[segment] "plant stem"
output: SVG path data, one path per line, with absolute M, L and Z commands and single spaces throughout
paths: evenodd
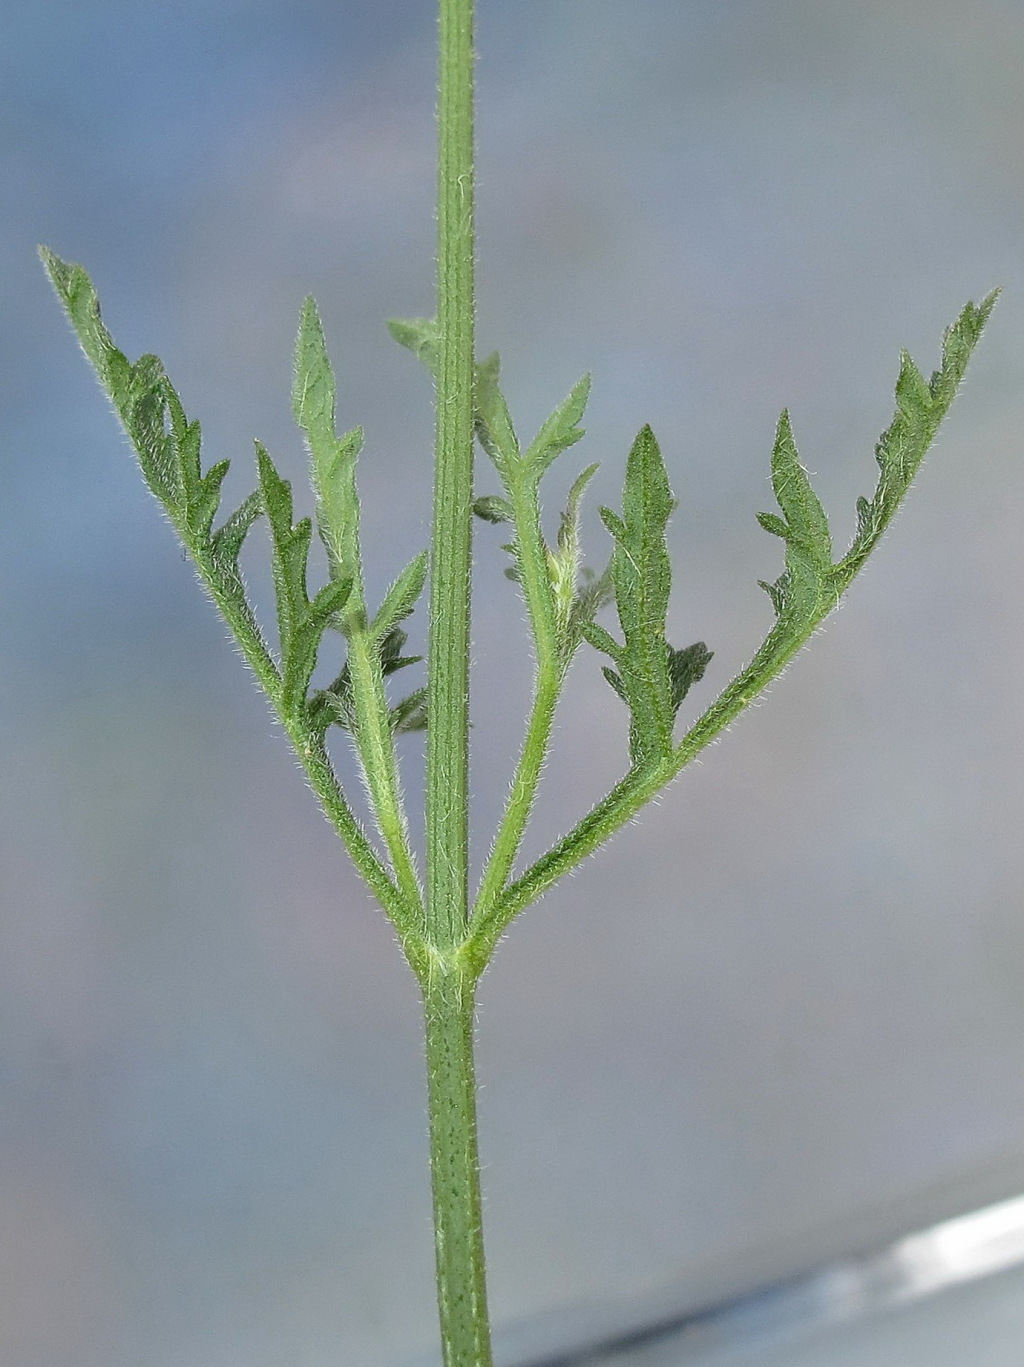
M 532 808 L 549 745 L 553 720 L 565 673 L 560 655 L 545 545 L 541 530 L 536 478 L 521 481 L 510 491 L 515 520 L 519 576 L 528 609 L 534 642 L 536 671 L 533 703 L 524 743 L 500 827 L 482 879 L 472 919 L 487 914 L 502 895 L 512 871 Z
M 439 49 L 436 433 L 430 604 L 426 802 L 427 900 L 426 942 L 419 972 L 424 998 L 438 1305 L 445 1367 L 491 1367 L 490 1333 L 487 1314 L 476 1123 L 476 1088 L 473 1055 L 473 1008 L 475 977 L 458 951 L 468 924 L 468 789 L 470 562 L 475 428 L 474 277 L 473 0 L 440 0 Z
M 444 1367 L 491 1367 L 490 1331 L 487 1310 L 476 1119 L 476 1088 L 473 1051 L 474 977 L 458 959 L 437 965 L 424 983 L 424 995 L 437 1286 Z
M 386 697 L 380 662 L 371 647 L 365 625 L 348 632 L 348 656 L 356 718 L 355 736 L 367 788 L 370 795 L 377 826 L 389 853 L 396 883 L 414 915 L 422 921 L 422 894 L 411 850 L 400 790 L 393 738 L 389 724 Z
M 471 918 L 471 934 L 475 934 L 478 919 L 489 916 L 506 890 L 523 838 L 536 796 L 543 767 L 547 757 L 556 709 L 562 688 L 564 672 L 556 657 L 549 657 L 537 664 L 534 697 L 526 733 L 502 821 L 486 866 Z
M 470 570 L 474 435 L 473 0 L 440 0 L 439 51 L 437 304 L 438 345 L 434 505 L 431 567 L 426 799 L 426 836 L 428 879 L 427 934 L 438 949 L 455 947 L 464 936 L 468 917 L 468 738 Z
M 396 928 L 407 957 L 414 951 L 421 929 L 416 906 L 408 902 L 389 876 L 344 797 L 321 736 L 313 736 L 303 722 L 278 711 L 324 813 L 342 839 L 355 865 L 375 894 Z

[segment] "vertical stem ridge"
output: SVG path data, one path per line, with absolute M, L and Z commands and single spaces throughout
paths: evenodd
M 473 1050 L 474 978 L 461 966 L 429 977 L 424 987 L 431 1160 L 438 1301 L 444 1367 L 491 1367 L 492 1361 L 487 1307 L 476 1118 L 476 1089 Z
M 453 948 L 464 937 L 468 919 L 468 742 L 470 574 L 474 423 L 474 261 L 473 0 L 440 0 L 439 41 L 437 315 L 439 346 L 437 373 L 434 514 L 431 567 L 426 807 L 426 835 L 428 866 L 428 935 L 437 948 Z
M 468 928 L 468 786 L 470 577 L 474 439 L 474 271 L 473 0 L 439 0 L 437 327 L 435 482 L 431 565 L 426 799 L 427 941 L 420 977 L 424 992 L 437 1286 L 444 1367 L 491 1367 L 481 1210 L 473 1044 L 474 976 L 457 952 Z

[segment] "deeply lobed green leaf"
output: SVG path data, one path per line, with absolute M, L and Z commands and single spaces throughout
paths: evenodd
M 671 754 L 675 716 L 689 688 L 700 679 L 711 656 L 702 642 L 676 652 L 665 639 L 671 575 L 666 536 L 667 523 L 675 505 L 660 448 L 650 427 L 641 429 L 628 457 L 621 516 L 604 507 L 600 514 L 615 543 L 610 570 L 610 578 L 624 640 L 621 646 L 607 631 L 591 623 L 582 629 L 587 640 L 613 659 L 616 669 L 603 668 L 606 679 L 630 708 L 630 749 L 632 765 L 638 767 Z
M 418 554 L 390 586 L 375 617 L 368 624 L 363 596 L 356 467 L 364 436 L 361 427 L 339 436 L 336 431 L 337 387 L 316 303 L 310 296 L 304 301 L 296 344 L 293 410 L 297 423 L 305 433 L 311 458 L 311 475 L 316 501 L 318 531 L 326 548 L 333 575 L 352 582 L 347 611 L 337 622 L 346 635 L 366 631 L 378 682 L 417 656 L 397 661 L 395 642 L 405 642 L 405 635 L 396 626 L 412 613 L 424 587 L 429 563 L 429 552 Z M 353 683 L 347 666 L 331 688 L 323 690 L 316 705 L 318 721 L 331 720 L 351 729 L 354 725 Z M 428 320 L 393 320 L 388 324 L 393 336 L 431 365 L 436 347 L 436 326 Z M 396 705 L 388 714 L 392 730 L 422 729 L 426 721 L 419 694 Z M 378 708 L 385 707 L 381 691 Z
M 232 595 L 244 600 L 244 589 L 238 565 L 239 556 L 246 536 L 253 524 L 263 514 L 263 504 L 259 491 L 254 491 L 210 538 L 210 557 L 220 583 L 229 587 Z
M 786 542 L 785 570 L 772 585 L 761 583 L 772 599 L 777 615 L 795 624 L 809 621 L 818 614 L 832 592 L 832 560 L 831 537 L 827 517 L 811 485 L 806 471 L 800 462 L 787 410 L 782 412 L 777 426 L 771 461 L 772 485 L 784 517 L 771 513 L 758 513 L 758 520 L 765 529 Z
M 788 413 L 782 412 L 772 453 L 772 483 L 783 517 L 770 513 L 757 514 L 762 527 L 786 541 L 785 571 L 773 584 L 761 583 L 771 597 L 783 633 L 802 631 L 829 612 L 872 550 L 901 503 L 955 395 L 972 352 L 995 303 L 996 291 L 978 305 L 968 303 L 953 326 L 945 333 L 941 366 L 927 382 L 906 351 L 902 352 L 895 392 L 896 409 L 892 422 L 880 438 L 874 451 L 880 474 L 873 498 L 857 500 L 857 526 L 853 542 L 843 558 L 834 563 L 828 519 L 798 458 Z
M 357 723 L 350 666 L 347 662 L 332 683 L 312 696 L 309 705 L 310 722 L 314 729 L 322 733 L 333 723 L 348 731 L 355 731 Z M 388 709 L 389 728 L 396 734 L 427 729 L 427 688 L 421 687 Z M 382 676 L 386 678 L 406 667 L 421 662 L 422 656 L 402 654 L 407 638 L 406 633 L 399 628 L 392 628 L 378 645 Z
M 357 587 L 356 597 L 360 595 L 362 578 L 359 544 L 359 505 L 355 479 L 357 460 L 363 444 L 363 430 L 358 427 L 340 436 L 336 431 L 336 383 L 317 307 L 311 296 L 303 303 L 295 351 L 295 369 L 292 400 L 295 420 L 304 433 L 311 460 L 311 480 L 315 494 L 318 532 L 328 553 L 333 573 L 349 577 Z
M 499 385 L 500 359 L 496 352 L 476 366 L 475 392 L 476 433 L 480 443 L 494 464 L 508 489 L 520 473 L 521 452 L 508 407 Z
M 397 624 L 411 615 L 424 588 L 429 566 L 429 552 L 425 551 L 414 558 L 388 589 L 383 602 L 369 628 L 370 637 L 376 642 L 382 642 L 393 630 Z
M 257 442 L 257 459 L 261 494 L 271 530 L 273 571 L 278 617 L 282 680 L 282 703 L 291 713 L 305 706 L 306 694 L 323 634 L 335 614 L 342 609 L 352 590 L 352 578 L 332 578 L 310 602 L 307 586 L 308 557 L 312 532 L 312 523 L 307 517 L 292 525 L 293 505 L 290 483 L 279 476 L 266 449 Z
M 583 629 L 612 595 L 611 577 L 609 571 L 599 577 L 594 571 L 581 568 L 580 507 L 584 491 L 599 467 L 594 463 L 581 472 L 570 488 L 565 509 L 561 515 L 555 548 L 547 551 L 548 564 L 559 648 L 566 666 L 583 637 Z
M 524 455 L 524 460 L 538 478 L 562 452 L 581 440 L 585 433 L 580 425 L 588 400 L 591 386 L 590 375 L 585 375 L 575 386 L 567 397 L 543 424 Z
M 188 419 L 180 398 L 157 356 L 144 355 L 133 365 L 117 347 L 102 320 L 99 298 L 86 271 L 42 247 L 39 254 L 81 345 L 133 445 L 146 484 L 164 508 L 218 604 L 228 614 L 251 664 L 272 687 L 273 668 L 247 599 L 237 560 L 246 534 L 263 510 L 262 499 L 254 493 L 214 532 L 213 527 L 229 462 L 219 461 L 203 474 L 201 466 L 201 432 L 199 423 Z
M 584 376 L 543 424 L 525 452 L 521 450 L 499 382 L 500 359 L 495 353 L 477 367 L 476 382 L 477 435 L 499 474 L 508 496 L 485 495 L 473 502 L 474 514 L 490 523 L 511 523 L 516 529 L 515 539 L 504 547 L 514 558 L 506 576 L 524 585 L 535 635 L 552 632 L 561 668 L 566 669 L 582 637 L 583 629 L 610 594 L 610 579 L 581 568 L 579 517 L 582 494 L 598 467 L 592 464 L 575 479 L 562 514 L 555 548 L 546 545 L 540 526 L 538 483 L 557 456 L 584 437 L 581 421 L 590 392 L 590 376 Z M 526 560 L 542 561 L 545 573 L 531 577 L 526 570 Z
M 992 292 L 977 305 L 970 301 L 944 336 L 941 364 L 927 383 L 907 353 L 903 351 L 896 387 L 896 409 L 892 422 L 876 444 L 875 457 L 880 471 L 873 498 L 857 500 L 858 525 L 852 544 L 836 568 L 838 583 L 844 588 L 860 568 L 896 512 L 958 390 L 969 361 L 998 297 L 999 290 Z

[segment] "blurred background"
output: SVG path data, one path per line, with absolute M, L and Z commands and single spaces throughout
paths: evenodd
M 753 521 L 772 502 L 767 465 L 777 411 L 790 405 L 801 454 L 844 542 L 874 481 L 873 442 L 889 420 L 900 345 L 928 372 L 963 301 L 1006 287 L 965 387 L 903 514 L 839 614 L 777 687 L 643 817 L 514 927 L 480 993 L 482 1127 L 493 1309 L 502 1322 L 664 1293 L 695 1306 L 1024 1189 L 1024 919 L 1021 915 L 1024 332 L 1024 10 L 1011 0 L 868 0 L 856 5 L 741 0 L 479 0 L 480 347 L 500 349 L 517 423 L 530 433 L 585 369 L 595 379 L 586 439 L 550 476 L 549 517 L 583 463 L 602 461 L 585 510 L 586 547 L 598 566 L 609 550 L 595 507 L 617 500 L 630 439 L 649 420 L 661 439 L 676 494 L 672 642 L 708 641 L 716 658 L 683 710 L 692 717 L 754 652 L 772 616 L 757 579 L 777 576 L 782 547 Z M 341 423 L 368 428 L 361 480 L 370 594 L 378 594 L 428 535 L 431 421 L 428 377 L 386 335 L 387 316 L 430 314 L 432 307 L 434 27 L 433 0 L 6 0 L 0 48 L 2 330 L 0 558 L 0 1360 L 12 1367 L 387 1367 L 432 1350 L 435 1327 L 417 993 L 382 916 L 371 906 L 141 480 L 33 256 L 37 241 L 90 268 L 121 347 L 159 353 L 205 434 L 207 461 L 231 456 L 230 506 L 249 492 L 256 435 L 302 488 L 305 458 L 290 416 L 291 344 L 303 294 L 316 293 L 339 375 Z M 479 524 L 473 754 L 477 859 L 486 851 L 518 746 L 532 666 L 499 529 Z M 576 664 L 528 851 L 537 854 L 617 779 L 626 758 L 625 715 L 588 650 Z M 256 600 L 270 606 L 265 544 L 258 532 L 244 562 Z M 422 739 L 402 740 L 412 808 L 419 811 Z

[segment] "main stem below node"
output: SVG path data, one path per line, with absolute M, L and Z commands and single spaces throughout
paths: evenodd
M 438 1299 L 444 1367 L 491 1367 L 492 1362 L 487 1308 L 476 1119 L 476 1088 L 473 1049 L 474 983 L 468 974 L 455 972 L 430 978 L 424 988 L 431 1159 Z

